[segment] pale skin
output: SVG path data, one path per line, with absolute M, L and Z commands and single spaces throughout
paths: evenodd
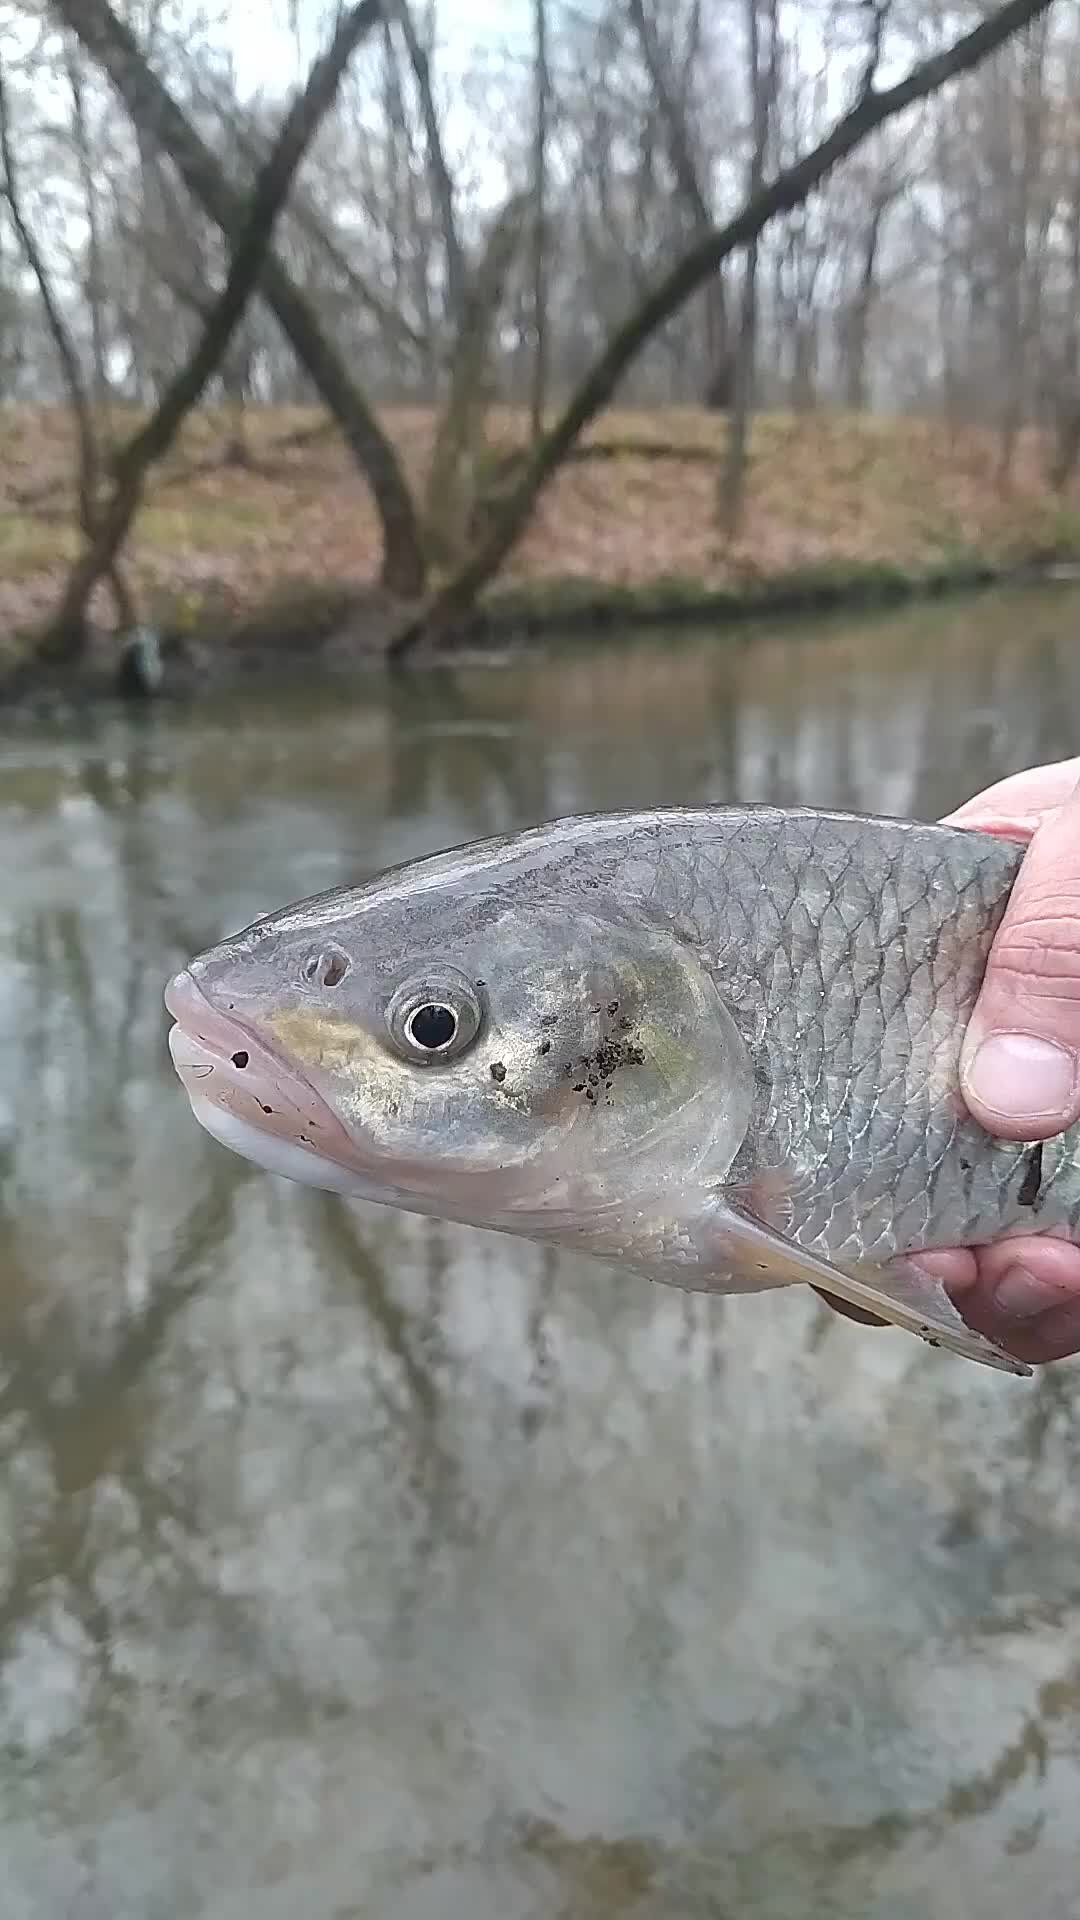
M 980 997 L 968 1027 L 961 1060 L 962 1091 L 971 1113 L 995 1136 L 1031 1141 L 1051 1138 L 1080 1119 L 1080 757 L 1076 758 L 1012 775 L 973 798 L 948 817 L 948 823 L 1024 840 L 1028 849 L 989 960 Z M 919 1264 L 941 1278 L 966 1321 L 1019 1358 L 1038 1365 L 1080 1353 L 1080 1247 L 1053 1236 L 1007 1236 L 979 1250 L 955 1249 L 922 1256 Z M 869 1319 L 852 1308 L 851 1317 Z

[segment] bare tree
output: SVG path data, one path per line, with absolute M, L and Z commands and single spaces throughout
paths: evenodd
M 679 98 L 669 76 L 654 18 L 647 11 L 648 0 L 628 0 L 629 14 L 641 48 L 665 131 L 677 188 L 694 231 L 702 235 L 712 228 L 712 214 L 695 159 L 685 99 Z M 706 319 L 709 368 L 705 396 L 710 406 L 727 407 L 732 393 L 733 369 L 725 280 L 719 269 L 706 284 Z M 691 56 L 686 63 L 687 74 L 692 70 L 692 56 L 700 26 L 700 9 L 695 7 L 691 17 Z
M 829 174 L 877 128 L 977 64 L 1050 6 L 1053 0 L 1008 0 L 994 12 L 945 49 L 915 64 L 902 79 L 886 90 L 866 88 L 820 143 L 779 174 L 722 227 L 711 231 L 691 248 L 613 338 L 569 400 L 558 420 L 535 448 L 517 484 L 510 491 L 476 548 L 416 617 L 403 622 L 389 644 L 389 657 L 400 660 L 426 636 L 438 636 L 472 604 L 477 594 L 493 576 L 524 530 L 540 495 L 588 422 L 608 404 L 619 381 L 643 345 L 736 251 L 755 242 L 770 221 L 802 205 Z
M 532 342 L 532 362 L 530 388 L 530 429 L 533 442 L 541 437 L 547 392 L 548 359 L 547 316 L 548 303 L 547 274 L 549 239 L 547 216 L 548 127 L 550 90 L 548 47 L 547 0 L 534 0 L 534 120 L 532 178 L 533 203 L 532 210 L 531 320 Z
M 350 57 L 379 16 L 380 0 L 362 0 L 341 14 L 329 48 L 312 69 L 306 87 L 287 114 L 277 142 L 256 183 L 247 217 L 240 231 L 224 289 L 207 316 L 194 352 L 172 381 L 153 416 L 115 458 L 113 494 L 88 531 L 93 535 L 71 571 L 57 614 L 43 635 L 40 651 L 46 658 L 68 659 L 84 645 L 86 604 L 97 580 L 112 567 L 137 510 L 147 472 L 169 449 L 182 423 L 218 367 L 260 277 L 275 220 L 288 195 L 292 178 L 334 97 Z
M 465 292 L 465 265 L 458 229 L 453 183 L 444 153 L 439 118 L 432 85 L 430 59 L 418 36 L 408 0 L 387 0 L 388 9 L 403 38 L 414 77 L 422 113 L 425 133 L 427 160 L 433 200 L 440 213 L 446 274 L 446 316 L 451 329 L 459 329 Z
M 864 411 L 868 404 L 868 361 L 873 310 L 878 287 L 877 270 L 886 218 L 903 190 L 903 175 L 895 163 L 883 158 L 877 165 L 871 177 L 855 249 L 856 267 L 853 286 L 842 317 L 842 378 L 844 403 L 854 412 Z
M 409 599 L 421 592 L 426 572 L 422 538 L 412 498 L 394 448 L 318 320 L 312 307 L 272 252 L 262 262 L 260 286 L 322 399 L 334 416 L 369 483 L 380 513 L 384 541 L 383 582 L 389 590 Z M 191 193 L 234 246 L 244 223 L 244 195 L 228 183 L 222 168 L 145 58 L 128 26 L 112 11 L 108 0 L 52 0 L 56 10 L 111 79 L 142 135 L 167 152 Z
M 44 256 L 23 209 L 10 122 L 8 95 L 2 61 L 0 61 L 0 158 L 4 164 L 3 190 L 13 225 L 38 288 L 45 319 L 63 377 L 75 431 L 77 454 L 77 494 L 79 525 L 87 541 L 93 543 L 97 537 L 99 525 L 98 495 L 100 458 L 90 398 L 86 390 L 78 350 L 70 332 Z M 120 624 L 129 624 L 132 614 L 132 600 L 112 551 L 96 577 L 107 573 Z
M 719 497 L 719 516 L 722 530 L 730 540 L 739 530 L 744 497 L 747 443 L 754 398 L 757 337 L 757 301 L 758 241 L 754 238 L 745 250 L 739 332 L 735 356 L 734 392 Z M 767 17 L 768 49 L 763 58 L 759 17 L 759 0 L 746 0 L 748 78 L 753 108 L 753 141 L 748 173 L 747 198 L 752 201 L 761 190 L 764 181 L 770 125 L 770 113 L 778 88 L 779 26 L 776 0 L 771 0 Z
M 87 230 L 85 294 L 90 320 L 94 377 L 94 398 L 99 409 L 105 404 L 109 393 L 106 346 L 105 300 L 106 296 L 102 258 L 99 189 L 96 177 L 81 61 L 77 48 L 65 39 L 64 56 L 72 99 L 72 132 L 86 214 Z

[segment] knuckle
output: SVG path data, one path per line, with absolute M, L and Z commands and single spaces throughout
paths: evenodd
M 1071 1006 L 1080 1004 L 1080 901 L 1074 909 L 1060 904 L 1027 910 L 1012 923 L 1004 924 L 992 949 L 989 966 L 997 989 L 1018 990 L 1030 1000 L 1063 1002 Z

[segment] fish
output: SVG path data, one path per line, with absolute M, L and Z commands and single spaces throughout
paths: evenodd
M 267 914 L 194 958 L 166 986 L 172 1060 L 196 1120 L 217 1142 L 273 1174 L 356 1198 L 568 1248 L 645 1278 L 718 1295 L 805 1285 L 974 1361 L 1021 1376 L 1032 1370 L 966 1324 L 939 1281 L 911 1262 L 913 1254 L 1035 1231 L 1080 1238 L 1080 1128 L 1043 1143 L 1004 1141 L 985 1133 L 965 1109 L 957 1073 L 961 1041 L 1024 850 L 1015 840 L 944 825 L 825 809 L 722 806 L 574 816 L 440 852 Z

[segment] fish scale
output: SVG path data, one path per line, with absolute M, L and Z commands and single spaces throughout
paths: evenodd
M 717 982 L 743 1024 L 748 1046 L 764 1053 L 767 1087 L 743 1155 L 792 1173 L 790 1231 L 798 1242 L 838 1257 L 884 1259 L 900 1251 L 974 1243 L 1032 1218 L 1017 1200 L 1030 1154 L 1025 1143 L 992 1142 L 955 1108 L 959 1046 L 1019 857 L 1019 849 L 989 837 L 885 822 L 870 836 L 857 816 L 815 816 L 804 830 L 789 815 L 732 822 L 742 898 L 753 902 L 762 872 L 784 903 L 779 932 L 783 953 L 762 948 L 773 937 L 772 914 L 740 911 L 738 936 L 726 942 Z M 1076 1130 L 1045 1147 L 1038 1225 L 1078 1227 L 1080 1204 Z M 879 962 L 862 973 L 858 935 L 868 928 Z

